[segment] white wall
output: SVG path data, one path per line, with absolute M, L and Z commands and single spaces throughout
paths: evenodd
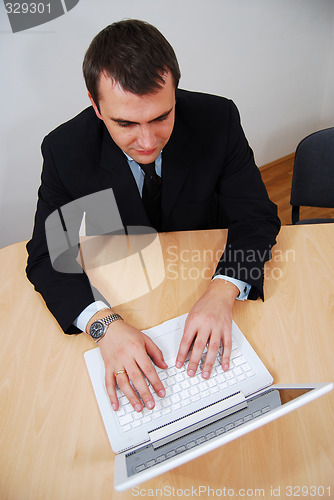
M 40 144 L 43 138 L 50 130 L 79 112 L 89 104 L 81 72 L 81 64 L 84 53 L 94 35 L 108 24 L 126 17 L 144 19 L 157 26 L 173 45 L 179 59 L 182 73 L 181 86 L 188 89 L 214 93 L 232 98 L 239 107 L 245 131 L 260 166 L 292 152 L 302 137 L 318 129 L 334 125 L 334 2 L 329 0 L 124 0 L 80 0 L 77 6 L 64 16 L 37 28 L 12 34 L 3 5 L 0 1 L 0 229 L 0 246 L 30 238 L 40 178 L 41 165 Z

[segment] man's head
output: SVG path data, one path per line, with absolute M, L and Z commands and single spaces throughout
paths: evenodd
M 175 91 L 178 85 L 180 74 L 178 63 L 173 48 L 158 30 L 148 23 L 137 20 L 125 20 L 113 24 L 105 28 L 93 39 L 84 58 L 83 71 L 90 99 L 97 115 L 105 124 L 112 138 L 120 148 L 135 160 L 141 163 L 153 162 L 167 142 L 172 132 L 174 121 Z
M 180 69 L 173 48 L 161 33 L 153 26 L 143 21 L 130 19 L 111 24 L 101 31 L 92 41 L 86 53 L 83 63 L 83 71 L 87 89 L 98 107 L 99 101 L 99 80 L 102 72 L 109 76 L 114 82 L 119 84 L 124 90 L 139 95 L 145 95 L 158 90 L 164 83 L 162 74 L 167 71 L 171 73 L 174 81 L 175 88 L 177 88 L 180 77 Z

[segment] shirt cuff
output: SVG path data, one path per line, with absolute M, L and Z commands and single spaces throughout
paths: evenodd
M 86 331 L 86 327 L 89 321 L 95 313 L 101 310 L 106 308 L 109 309 L 109 308 L 110 307 L 103 302 L 101 301 L 97 301 L 92 303 L 83 310 L 73 323 L 77 328 L 84 332 Z
M 252 286 L 240 280 L 223 275 L 215 275 L 212 280 L 217 279 L 223 279 L 226 281 L 233 283 L 238 288 L 240 292 L 238 296 L 237 295 L 237 300 L 239 300 L 243 301 L 248 299 L 248 297 L 251 287 Z

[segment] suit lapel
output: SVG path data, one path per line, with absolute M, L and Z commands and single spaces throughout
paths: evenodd
M 181 120 L 176 113 L 174 129 L 170 138 L 162 153 L 162 204 L 163 218 L 167 218 L 176 202 L 180 194 L 182 188 L 190 171 L 193 160 L 194 152 L 190 146 L 191 143 L 189 134 Z

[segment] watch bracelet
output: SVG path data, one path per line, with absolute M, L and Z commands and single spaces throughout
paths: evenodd
M 120 315 L 116 313 L 113 313 L 105 317 L 100 319 L 100 320 L 105 326 L 109 326 L 111 323 L 120 319 L 123 319 Z
M 97 344 L 105 335 L 107 331 L 107 327 L 112 323 L 118 320 L 123 320 L 123 319 L 120 315 L 116 313 L 113 313 L 103 318 L 101 318 L 98 320 L 96 321 L 101 321 L 104 325 L 106 328 L 102 336 L 97 339 L 94 339 Z

